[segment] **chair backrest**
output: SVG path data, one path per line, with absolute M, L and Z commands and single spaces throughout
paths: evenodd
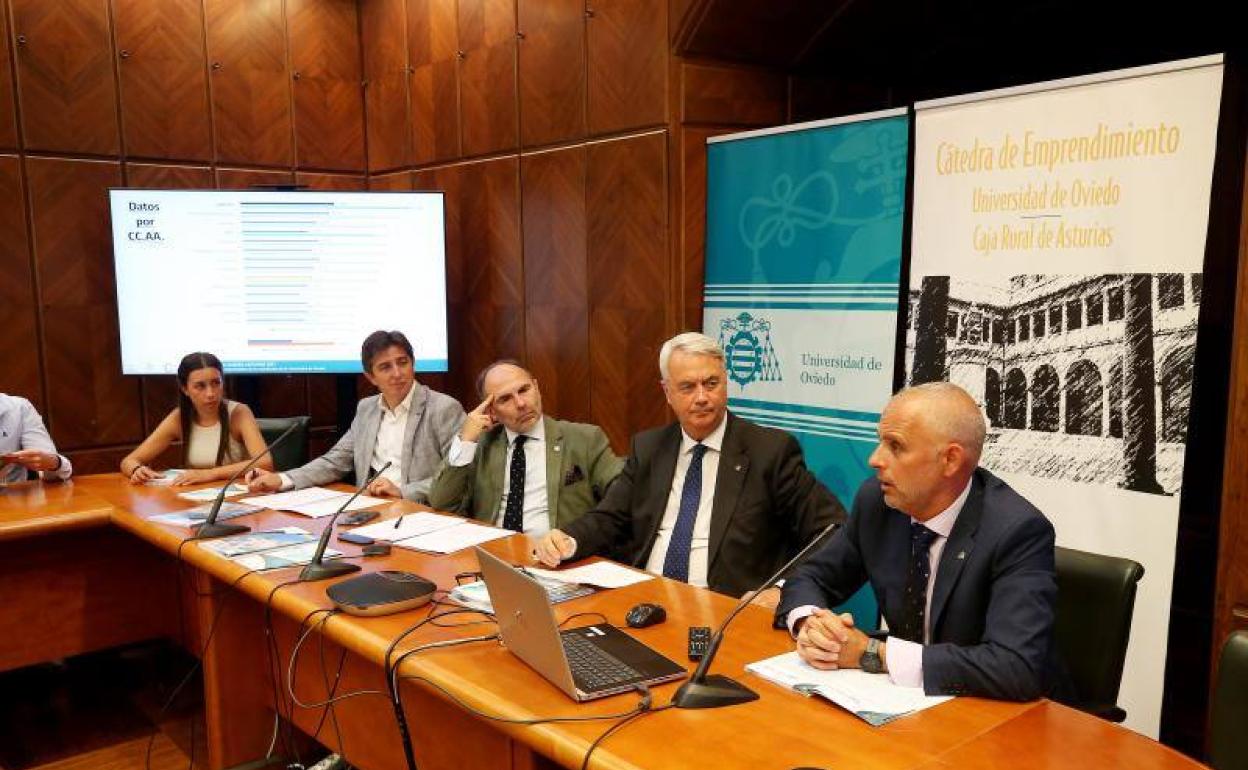
M 1248 770 L 1248 631 L 1236 631 L 1229 636 L 1222 650 L 1215 687 L 1212 712 L 1210 765 L 1217 770 Z
M 311 417 L 305 416 L 276 418 L 257 418 L 257 424 L 266 443 L 270 445 L 292 425 L 296 426 L 295 432 L 272 452 L 275 470 L 283 471 L 302 466 L 308 461 L 308 427 Z
M 1144 574 L 1143 566 L 1133 560 L 1058 547 L 1055 551 L 1058 592 L 1055 627 L 1058 650 L 1071 676 L 1078 701 L 1070 705 L 1120 723 L 1127 715 L 1116 705 L 1130 632 L 1138 581 Z

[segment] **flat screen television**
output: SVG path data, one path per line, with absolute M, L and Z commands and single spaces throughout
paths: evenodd
M 360 345 L 366 334 L 378 329 L 402 330 L 414 345 L 417 371 L 446 372 L 448 360 L 444 199 L 441 192 L 224 191 L 112 189 L 110 199 L 123 374 L 171 374 L 184 354 L 202 349 L 217 354 L 228 374 L 361 372 Z

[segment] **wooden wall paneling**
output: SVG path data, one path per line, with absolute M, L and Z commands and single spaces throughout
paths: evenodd
M 456 0 L 409 0 L 407 9 L 410 85 L 413 162 L 420 164 L 452 159 L 460 156 L 460 142 L 457 9 Z
M 364 113 L 359 31 L 356 4 L 341 0 L 287 0 L 287 16 L 291 54 L 297 161 L 298 167 L 362 172 L 366 165 L 364 141 Z
M 518 72 L 521 144 L 525 146 L 535 146 L 582 138 L 585 133 L 585 0 L 518 0 L 517 5 L 519 35 Z
M 678 294 L 681 299 L 681 313 L 678 319 L 681 329 L 702 329 L 702 305 L 705 274 L 706 212 L 707 190 L 707 139 L 713 136 L 734 132 L 734 128 L 684 127 L 680 129 L 679 231 L 677 248 Z
M 282 0 L 204 0 L 205 6 L 217 162 L 289 167 L 293 163 L 290 77 L 288 72 Z
M 178 166 L 136 163 L 127 163 L 125 167 L 128 186 L 136 188 L 167 189 L 210 189 L 214 187 L 212 170 L 204 166 Z M 145 376 L 141 378 L 144 434 L 151 432 L 176 404 L 178 391 L 175 377 L 168 375 L 155 376 Z
M 8 21 L 9 12 L 7 3 L 0 4 L 0 149 L 16 149 L 19 143 L 16 121 L 16 113 L 15 90 L 10 55 L 10 39 Z
M 525 292 L 525 336 L 528 368 L 538 380 L 546 412 L 565 420 L 590 421 L 592 417 L 590 391 L 589 338 L 589 287 L 586 220 L 586 148 L 581 146 L 523 156 L 521 160 L 521 189 Z
M 26 149 L 108 155 L 119 153 L 119 129 L 107 0 L 11 0 L 21 115 Z
M 780 72 L 702 62 L 681 61 L 679 65 L 681 81 L 681 121 L 687 123 L 704 123 L 747 126 L 769 126 L 784 123 L 786 119 L 788 95 L 787 78 Z
M 295 172 L 295 185 L 305 186 L 309 189 L 316 190 L 355 191 L 368 189 L 367 178 L 363 175 L 312 173 L 307 172 Z
M 113 0 L 116 46 L 119 65 L 121 115 L 127 156 L 136 157 L 206 161 L 212 159 L 211 116 L 208 93 L 202 0 Z
M 662 0 L 587 0 L 587 46 L 588 68 L 587 99 L 588 131 L 594 135 L 660 124 L 666 121 L 667 47 L 666 5 Z
M 67 449 L 133 442 L 142 437 L 138 378 L 122 377 L 107 191 L 123 183 L 119 162 L 26 158 L 36 268 L 38 272 L 44 325 L 44 359 L 49 405 L 46 413 L 56 442 Z
M 14 156 L 0 156 L 0 277 L 0 326 L 13 343 L 6 346 L 3 365 L 0 369 L 0 392 L 29 398 L 42 412 L 41 367 L 39 359 L 37 309 L 28 238 L 25 202 L 19 157 Z
M 405 5 L 403 0 L 362 0 L 359 4 L 361 17 L 361 38 L 366 82 L 365 97 L 365 124 L 367 136 L 367 168 L 371 173 L 407 166 L 410 162 L 410 137 L 408 107 L 408 85 Z
M 458 258 L 460 241 L 458 229 L 458 202 L 452 199 L 457 196 L 459 191 L 457 167 L 445 167 L 437 170 L 429 169 L 419 170 L 407 175 L 409 189 L 444 192 L 444 215 L 446 223 L 448 330 L 448 367 L 454 373 L 461 358 L 462 336 L 459 320 L 462 305 L 457 298 L 462 297 L 462 272 L 459 268 L 461 262 Z M 458 392 L 459 388 L 452 382 L 451 373 L 421 373 L 418 380 L 438 392 L 450 394 Z M 475 403 L 466 408 L 473 408 Z
M 516 90 L 516 17 L 514 0 L 458 0 L 458 34 L 461 57 L 459 64 L 461 139 L 463 156 L 481 155 L 517 147 L 518 121 Z
M 667 315 L 669 272 L 666 131 L 589 145 L 587 168 L 587 216 L 590 313 L 590 375 L 593 420 L 608 432 L 617 453 L 625 451 L 633 432 L 664 423 L 668 416 L 658 383 L 657 354 L 670 329 Z
M 413 173 L 408 171 L 403 171 L 380 175 L 369 175 L 368 180 L 368 189 L 381 191 L 392 190 L 408 190 L 413 189 Z
M 284 171 L 257 169 L 220 168 L 215 169 L 217 188 L 225 190 L 245 190 L 258 186 L 289 185 L 294 183 L 294 174 L 290 171 Z

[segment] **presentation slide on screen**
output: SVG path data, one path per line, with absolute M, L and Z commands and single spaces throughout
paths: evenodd
M 123 370 L 127 374 L 172 374 L 185 353 L 202 349 L 219 355 L 228 373 L 349 373 L 362 371 L 358 352 L 364 336 L 377 329 L 404 330 L 415 348 L 417 371 L 446 371 L 447 355 L 444 206 L 442 193 L 359 193 L 117 190 L 110 191 Z

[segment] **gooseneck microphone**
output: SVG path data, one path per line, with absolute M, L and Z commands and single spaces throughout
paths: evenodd
M 299 577 L 301 581 L 317 581 L 355 572 L 362 568 L 357 564 L 335 560 L 325 562 L 323 558 L 335 523 L 338 517 L 372 482 L 392 465 L 393 461 L 388 461 L 379 469 L 370 474 L 356 490 L 333 515 L 323 531 L 311 561 L 302 570 Z
M 217 524 L 217 518 L 225 498 L 227 491 L 235 481 L 253 467 L 260 460 L 271 453 L 273 449 L 283 442 L 299 425 L 293 424 L 265 449 L 265 450 L 252 459 L 247 465 L 231 476 L 221 488 L 203 524 L 196 528 L 190 539 L 195 540 L 216 538 L 250 531 L 249 527 L 238 524 Z
M 692 677 L 679 688 L 672 699 L 672 706 L 689 709 L 716 708 L 755 700 L 760 696 L 749 688 L 724 675 L 708 675 L 708 671 L 722 641 L 727 626 L 760 592 L 771 586 L 794 565 L 825 540 L 842 522 L 833 521 L 792 558 L 757 588 L 744 596 L 717 629 L 708 645 L 707 649 Z

